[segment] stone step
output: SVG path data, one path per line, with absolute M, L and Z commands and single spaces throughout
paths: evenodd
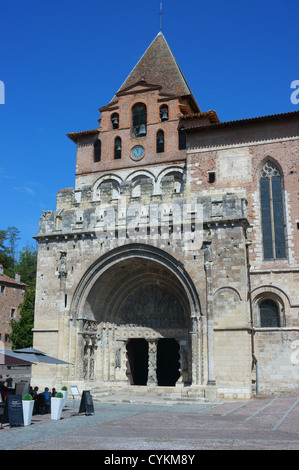
M 168 404 L 181 403 L 181 404 L 204 403 L 210 402 L 202 396 L 199 390 L 193 390 L 188 387 L 184 387 L 180 388 L 176 387 L 153 387 L 137 386 L 115 387 L 107 387 L 95 387 L 92 391 L 93 400 L 98 401 L 114 403 L 134 403 L 138 404 L 145 403 Z

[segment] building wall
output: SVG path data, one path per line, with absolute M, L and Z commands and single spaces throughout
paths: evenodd
M 259 383 L 260 393 L 271 393 L 275 391 L 298 389 L 298 363 L 294 360 L 299 331 L 299 236 L 298 223 L 299 205 L 298 191 L 299 157 L 298 124 L 295 117 L 294 122 L 286 121 L 269 124 L 261 122 L 257 125 L 237 126 L 233 129 L 220 129 L 213 132 L 213 136 L 208 135 L 208 130 L 188 133 L 188 144 L 191 148 L 187 153 L 188 165 L 190 169 L 189 180 L 192 190 L 197 187 L 204 195 L 219 191 L 219 198 L 223 193 L 235 192 L 247 200 L 247 214 L 250 225 L 247 231 L 249 247 L 251 294 L 253 317 L 253 347 L 255 356 L 258 360 Z M 286 259 L 264 260 L 263 255 L 259 185 L 259 177 L 263 164 L 268 160 L 273 162 L 279 169 L 282 175 L 287 255 Z M 273 299 L 280 308 L 281 323 L 279 328 L 260 328 L 259 305 L 260 301 L 268 298 Z M 208 171 L 215 171 L 215 184 L 208 184 Z M 223 302 L 223 310 L 229 306 Z M 252 378 L 256 380 L 254 367 Z M 232 146 L 229 142 L 236 142 Z M 222 258 L 223 264 L 226 258 Z
M 11 350 L 11 343 L 6 339 L 6 335 L 11 333 L 10 321 L 14 318 L 18 322 L 20 314 L 19 306 L 23 302 L 24 298 L 25 290 L 25 285 L 17 282 L 13 279 L 11 279 L 7 276 L 3 275 L 0 278 L 0 328 L 1 340 L 5 348 Z

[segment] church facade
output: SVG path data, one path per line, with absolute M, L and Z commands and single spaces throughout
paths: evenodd
M 111 101 L 100 109 L 101 115 L 97 129 L 67 134 L 77 147 L 76 179 L 75 187 L 58 191 L 56 211 L 46 211 L 41 217 L 37 239 L 39 247 L 34 333 L 34 347 L 66 361 L 69 365 L 51 366 L 33 365 L 33 385 L 57 386 L 77 383 L 80 388 L 119 387 L 159 387 L 188 390 L 206 399 L 249 398 L 255 393 L 264 394 L 299 389 L 299 164 L 299 113 L 295 112 L 221 123 L 215 111 L 201 111 L 163 35 L 159 33 L 153 41 Z

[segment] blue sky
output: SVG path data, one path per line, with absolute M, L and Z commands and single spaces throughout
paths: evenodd
M 74 187 L 76 145 L 66 137 L 66 133 L 96 128 L 99 115 L 98 108 L 108 103 L 159 31 L 159 18 L 160 0 L 130 0 L 124 1 L 80 0 L 14 0 L 0 4 L 0 80 L 5 84 L 5 104 L 0 104 L 0 181 L 2 198 L 0 230 L 15 225 L 21 232 L 20 248 L 38 234 L 38 222 L 43 210 L 55 210 L 57 193 L 61 188 Z M 202 111 L 215 109 L 221 121 L 240 119 L 299 110 L 299 106 L 291 103 L 291 82 L 299 79 L 298 41 L 299 19 L 299 0 L 206 0 L 163 0 L 162 30 Z

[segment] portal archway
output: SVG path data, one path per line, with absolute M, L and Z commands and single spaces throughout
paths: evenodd
M 191 342 L 192 318 L 200 313 L 200 306 L 196 291 L 191 280 L 180 264 L 167 253 L 150 246 L 129 245 L 110 252 L 93 265 L 83 277 L 77 289 L 72 307 L 74 319 L 78 318 L 82 325 L 79 337 L 79 343 L 96 345 L 94 379 L 98 381 L 129 382 L 135 384 L 174 385 L 179 381 L 192 382 L 192 346 Z M 173 372 L 168 376 L 166 372 L 165 359 L 171 357 L 173 352 L 176 359 Z M 138 350 L 145 361 L 147 356 L 147 380 L 144 363 L 137 374 L 136 369 Z M 148 356 L 140 350 L 145 342 L 136 340 L 145 340 L 148 344 Z M 131 377 L 128 376 L 128 362 L 132 366 Z M 84 351 L 83 344 L 78 344 L 78 351 Z M 86 365 L 86 358 L 82 358 L 82 363 Z M 173 351 L 169 357 L 167 350 Z

